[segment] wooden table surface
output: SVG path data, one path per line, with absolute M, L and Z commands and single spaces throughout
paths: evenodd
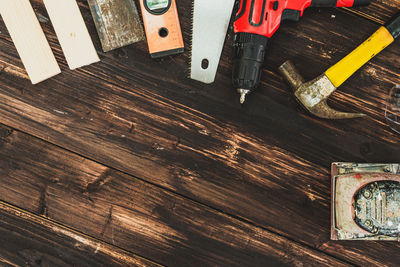
M 400 136 L 392 132 L 385 123 L 384 114 L 385 101 L 391 86 L 400 83 L 400 47 L 398 43 L 389 47 L 346 82 L 330 99 L 330 104 L 339 110 L 365 112 L 368 118 L 343 121 L 327 121 L 309 116 L 297 103 L 290 89 L 277 72 L 277 67 L 287 59 L 294 60 L 306 80 L 316 77 L 362 42 L 400 8 L 400 0 L 373 0 L 369 7 L 355 9 L 308 9 L 299 23 L 285 22 L 270 43 L 260 88 L 250 96 L 242 108 L 231 84 L 232 48 L 232 31 L 229 31 L 215 83 L 209 86 L 186 78 L 188 71 L 192 1 L 182 0 L 178 4 L 186 49 L 184 54 L 156 60 L 150 59 L 146 43 L 142 42 L 103 54 L 86 1 L 78 2 L 102 62 L 73 71 L 69 70 L 41 0 L 32 0 L 34 7 L 63 72 L 59 75 L 35 86 L 31 85 L 3 22 L 0 29 L 0 266 L 91 266 L 132 265 L 205 266 L 212 265 L 235 266 L 343 266 L 347 265 L 380 266 L 395 266 L 400 264 L 400 245 L 395 242 L 330 242 L 330 166 L 332 162 L 400 162 Z

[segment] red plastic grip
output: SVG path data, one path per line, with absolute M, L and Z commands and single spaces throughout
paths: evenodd
M 354 4 L 354 0 L 338 0 L 337 3 L 337 5 L 335 6 L 340 7 L 352 7 Z
M 234 27 L 235 33 L 244 32 L 262 35 L 271 38 L 272 36 L 278 29 L 282 20 L 282 14 L 290 12 L 290 19 L 300 18 L 303 14 L 304 10 L 310 6 L 313 0 L 241 0 L 240 6 L 235 19 Z M 355 1 L 356 0 L 337 0 L 336 7 L 352 7 Z M 332 2 L 332 6 L 336 5 Z M 331 2 L 328 0 L 327 3 Z

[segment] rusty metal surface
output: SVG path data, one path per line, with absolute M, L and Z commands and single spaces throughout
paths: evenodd
M 89 5 L 97 30 L 102 46 L 104 52 L 128 45 L 139 41 L 144 40 L 144 33 L 136 5 L 132 0 L 88 0 Z
M 353 113 L 341 112 L 333 109 L 327 104 L 327 100 L 332 93 L 337 89 L 325 74 L 323 74 L 306 83 L 292 62 L 288 60 L 279 67 L 279 70 L 282 75 L 288 82 L 292 88 L 297 101 L 310 113 L 320 118 L 329 119 L 346 119 L 363 117 L 366 115 L 359 113 Z
M 400 182 L 396 181 L 378 181 L 366 185 L 359 190 L 354 197 L 355 219 L 356 223 L 365 230 L 375 234 L 391 236 L 399 234 L 400 220 Z
M 332 166 L 332 218 L 331 239 L 336 240 L 399 240 L 400 232 L 400 179 L 399 164 L 367 164 L 345 163 L 334 163 Z

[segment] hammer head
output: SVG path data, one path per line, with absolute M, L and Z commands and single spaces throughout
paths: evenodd
M 337 111 L 329 107 L 327 103 L 328 97 L 337 89 L 325 74 L 324 74 L 309 82 L 305 82 L 291 61 L 287 61 L 278 68 L 280 72 L 290 84 L 294 91 L 297 101 L 312 114 L 318 117 L 328 119 L 345 119 L 362 117 L 366 114 L 356 113 L 348 113 Z

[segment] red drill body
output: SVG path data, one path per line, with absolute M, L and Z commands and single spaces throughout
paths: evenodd
M 268 41 L 278 29 L 282 21 L 287 20 L 298 21 L 303 14 L 304 10 L 309 7 L 350 7 L 370 4 L 370 0 L 241 0 L 234 24 L 235 38 L 235 58 L 233 72 L 233 82 L 238 91 L 241 95 L 241 102 L 244 102 L 244 96 L 257 87 L 259 83 L 261 70 Z

